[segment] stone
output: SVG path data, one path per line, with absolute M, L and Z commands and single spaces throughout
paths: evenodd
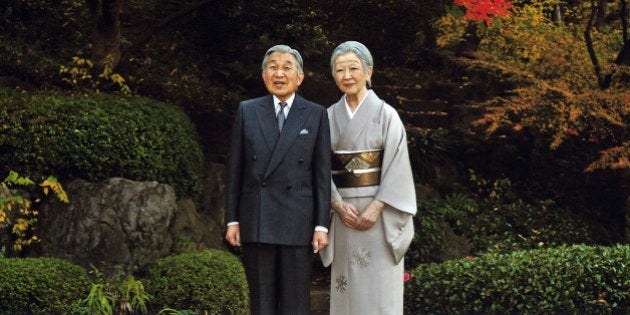
M 172 236 L 168 230 L 177 211 L 176 194 L 171 186 L 153 181 L 138 182 L 122 178 L 111 178 L 98 183 L 92 183 L 79 179 L 71 182 L 64 188 L 69 198 L 69 204 L 54 201 L 45 203 L 42 208 L 39 227 L 42 241 L 41 248 L 43 256 L 67 259 L 90 270 L 93 266 L 107 277 L 134 273 L 155 260 L 169 254 L 172 243 Z
M 188 198 L 183 198 L 177 202 L 178 206 L 178 210 L 168 231 L 176 238 L 190 243 L 191 249 L 202 249 L 213 248 L 227 250 L 225 243 L 223 243 L 223 231 L 220 225 L 215 221 L 214 217 L 197 211 L 196 206 L 192 199 Z

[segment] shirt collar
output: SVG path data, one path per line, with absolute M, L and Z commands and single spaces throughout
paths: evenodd
M 285 101 L 287 104 L 285 107 L 285 114 L 288 113 L 289 109 L 290 109 L 295 98 L 295 93 L 294 93 Z M 278 113 L 280 109 L 280 105 L 279 104 L 281 101 L 275 95 L 271 95 L 273 96 L 274 104 L 274 106 L 276 114 Z

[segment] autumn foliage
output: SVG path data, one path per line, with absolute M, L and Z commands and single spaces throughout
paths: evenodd
M 437 25 L 441 35 L 438 39 L 438 44 L 445 47 L 456 47 L 461 40 L 470 34 L 467 25 L 472 22 L 485 21 L 486 26 L 475 28 L 478 45 L 473 58 L 462 61 L 482 73 L 500 73 L 501 81 L 510 76 L 516 88 L 480 101 L 477 105 L 486 109 L 485 114 L 475 122 L 474 126 L 485 127 L 486 134 L 498 136 L 509 134 L 513 137 L 535 137 L 538 144 L 545 144 L 550 150 L 563 152 L 591 150 L 599 152 L 598 156 L 589 156 L 590 161 L 574 161 L 583 166 L 581 170 L 589 172 L 599 169 L 630 169 L 630 147 L 628 122 L 630 118 L 629 95 L 622 79 L 608 89 L 600 90 L 595 72 L 588 54 L 580 24 L 560 25 L 549 14 L 554 8 L 554 2 L 546 0 L 523 1 L 514 0 L 511 4 L 502 0 L 455 0 L 455 4 L 465 8 L 465 15 L 453 13 L 442 18 Z M 608 60 L 614 59 L 615 53 L 614 47 L 621 47 L 618 36 L 597 32 L 595 48 L 597 54 Z M 620 73 L 629 73 L 627 67 L 609 67 Z M 503 17 L 491 23 L 493 15 Z
M 0 196 L 0 223 L 7 221 L 7 214 L 12 211 L 18 213 L 13 216 L 12 231 L 15 237 L 15 241 L 12 248 L 16 251 L 20 251 L 24 248 L 40 241 L 38 236 L 34 234 L 38 220 L 39 212 L 34 205 L 40 202 L 42 198 L 37 198 L 32 200 L 19 194 L 10 194 L 6 196 Z M 27 177 L 19 176 L 18 172 L 10 171 L 9 175 L 0 184 L 0 190 L 12 190 L 17 191 L 16 188 L 28 188 L 34 186 L 36 183 Z M 55 177 L 50 176 L 38 185 L 42 188 L 43 194 L 47 196 L 52 191 L 60 202 L 68 203 L 68 197 L 62 186 Z
M 479 21 L 485 21 L 488 25 L 492 23 L 493 16 L 504 17 L 508 14 L 511 7 L 511 3 L 504 0 L 455 0 L 455 5 L 466 7 L 466 12 L 465 17 L 470 20 Z

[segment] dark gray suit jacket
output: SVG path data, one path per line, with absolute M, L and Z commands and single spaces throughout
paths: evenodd
M 329 227 L 331 182 L 330 167 L 330 140 L 329 123 L 326 109 L 322 106 L 296 95 L 281 134 L 278 131 L 272 95 L 240 102 L 232 132 L 232 138 L 228 168 L 228 185 L 225 221 L 230 222 L 238 221 L 240 225 L 241 242 L 287 245 L 310 246 L 315 226 Z

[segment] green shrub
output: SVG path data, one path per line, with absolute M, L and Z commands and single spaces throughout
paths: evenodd
M 213 249 L 170 256 L 156 261 L 148 267 L 146 288 L 146 292 L 153 296 L 156 310 L 165 307 L 176 309 L 188 309 L 200 312 L 207 311 L 211 314 L 229 313 L 238 314 L 244 314 L 248 312 L 248 289 L 242 264 L 236 256 L 221 250 Z
M 555 207 L 548 202 L 540 201 L 536 204 L 529 204 L 518 198 L 511 199 L 501 196 L 501 200 L 482 198 L 473 194 L 454 193 L 444 197 L 418 201 L 418 213 L 414 218 L 416 233 L 405 258 L 406 265 L 412 268 L 422 263 L 439 262 L 437 253 L 444 248 L 444 230 L 446 224 L 456 234 L 469 240 L 472 246 L 472 255 L 490 251 L 506 253 L 516 250 L 533 249 L 578 243 L 592 243 L 592 233 L 587 222 L 565 209 Z M 511 193 L 500 192 L 505 196 Z
M 62 314 L 70 312 L 72 303 L 87 295 L 90 285 L 90 281 L 86 269 L 64 260 L 53 258 L 0 258 L 0 313 L 5 314 Z
M 505 178 L 489 181 L 471 171 L 471 188 L 467 191 L 447 194 L 445 197 L 422 200 L 418 201 L 418 214 L 413 218 L 417 232 L 406 256 L 406 265 L 412 268 L 421 263 L 440 262 L 437 255 L 444 247 L 444 224 L 457 235 L 470 241 L 472 254 L 476 254 L 491 251 L 505 253 L 517 250 L 543 248 L 575 243 L 596 244 L 595 232 L 597 228 L 596 222 L 591 222 L 565 208 L 558 207 L 552 200 L 526 200 L 513 187 L 509 179 Z
M 613 247 L 574 245 L 548 249 L 518 251 L 507 254 L 493 253 L 437 264 L 421 265 L 413 271 L 411 280 L 406 283 L 405 294 L 405 302 L 406 314 L 509 314 L 559 314 L 601 314 L 630 311 L 630 246 L 617 245 Z
M 105 94 L 90 96 L 73 96 L 49 94 L 21 94 L 11 90 L 0 90 L 0 165 L 37 178 L 39 174 L 52 174 L 63 180 L 81 178 L 94 182 L 113 177 L 121 177 L 142 181 L 149 180 L 170 184 L 179 196 L 186 195 L 197 196 L 201 189 L 200 179 L 203 167 L 203 159 L 195 127 L 182 111 L 169 104 L 138 97 L 123 97 Z

